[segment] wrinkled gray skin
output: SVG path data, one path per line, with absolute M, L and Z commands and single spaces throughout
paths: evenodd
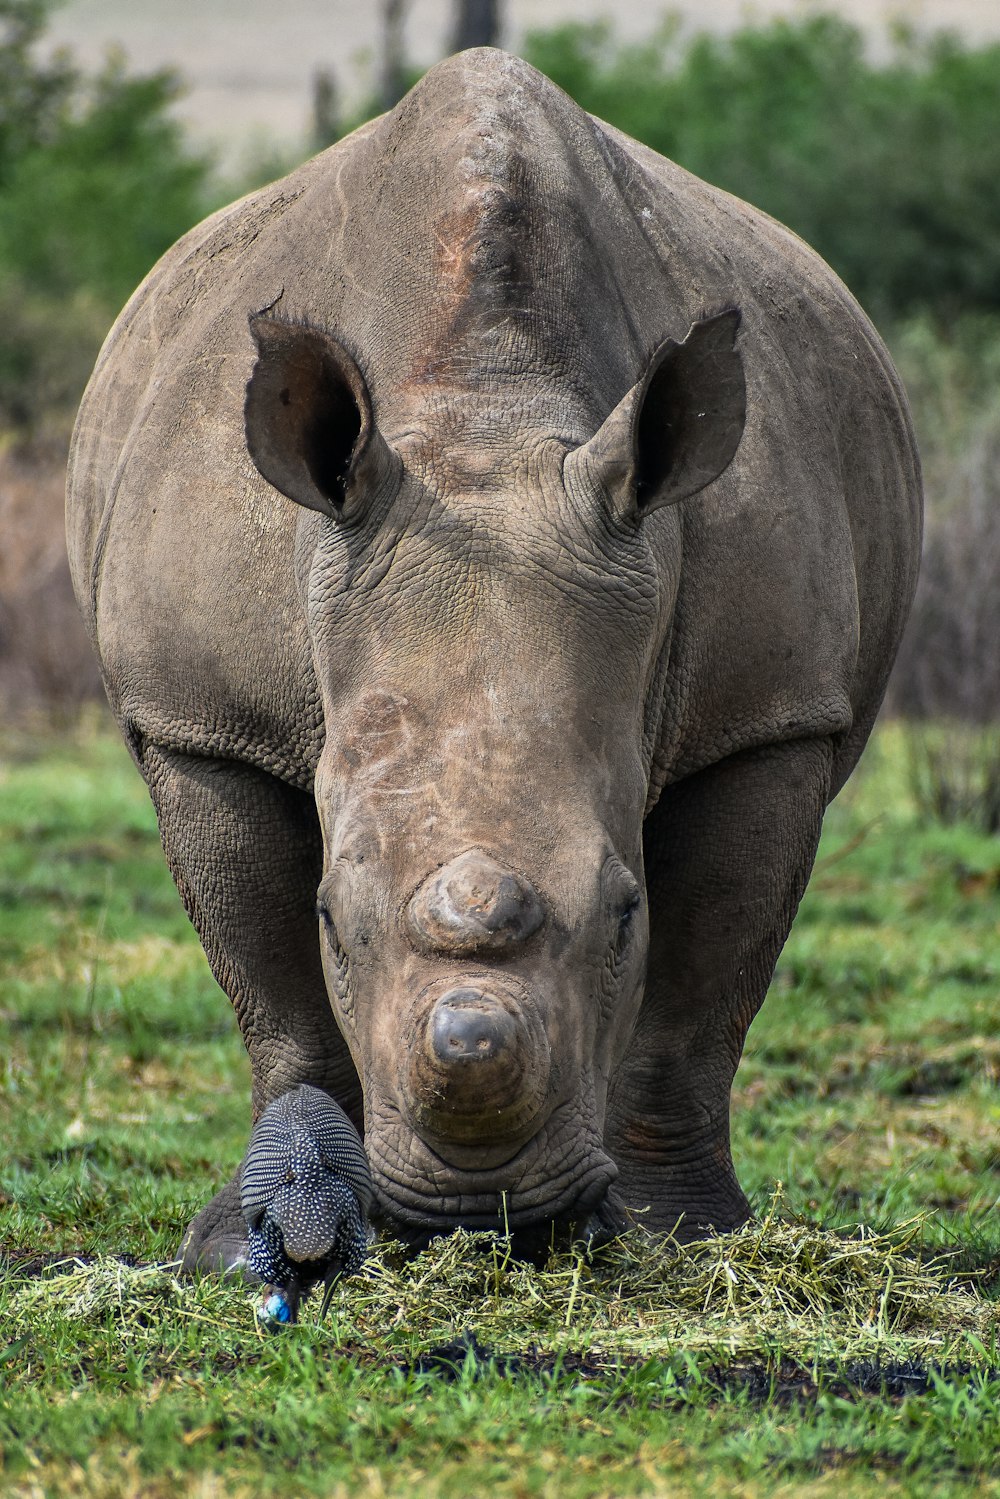
M 252 1063 L 254 1112 L 302 1081 L 326 1089 L 364 1130 L 382 1220 L 414 1239 L 454 1224 L 607 1232 L 634 1208 L 651 1229 L 729 1229 L 749 1211 L 731 1164 L 728 1116 L 732 1076 L 813 863 L 824 808 L 848 776 L 870 731 L 912 595 L 919 547 L 919 473 L 904 396 L 878 335 L 827 267 L 787 230 L 588 116 L 530 67 L 497 51 L 473 51 L 442 62 L 388 115 L 193 231 L 153 271 L 112 331 L 83 402 L 73 448 L 68 527 L 74 578 L 122 730 L 151 791 L 171 869 L 219 982 L 232 999 Z M 246 1244 L 236 1180 L 196 1217 L 183 1246 L 188 1267 L 233 1264 Z

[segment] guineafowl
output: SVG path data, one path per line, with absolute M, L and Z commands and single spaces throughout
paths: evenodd
M 247 1268 L 264 1282 L 264 1294 L 256 1312 L 263 1322 L 296 1321 L 299 1304 L 321 1279 L 326 1284 L 321 1314 L 325 1313 L 335 1278 L 341 1273 L 354 1274 L 363 1260 L 368 1242 L 367 1215 L 373 1200 L 373 1186 L 362 1142 L 346 1114 L 325 1092 L 303 1083 L 269 1104 L 253 1128 L 241 1178 L 241 1208 L 248 1227 Z

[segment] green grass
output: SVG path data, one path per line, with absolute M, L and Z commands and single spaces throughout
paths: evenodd
M 184 1284 L 150 1262 L 170 1259 L 186 1221 L 237 1163 L 247 1134 L 248 1072 L 230 1009 L 215 987 L 165 872 L 148 798 L 116 741 L 99 725 L 49 746 L 8 737 L 0 757 L 0 1013 L 5 1041 L 0 1078 L 0 1249 L 9 1268 L 0 1291 L 0 1492 L 27 1495 L 411 1494 L 432 1496 L 803 1495 L 1000 1493 L 1000 1323 L 998 920 L 1000 845 L 967 829 L 922 826 L 904 790 L 900 731 L 886 728 L 828 819 L 819 864 L 737 1079 L 733 1153 L 760 1219 L 741 1233 L 685 1249 L 636 1234 L 587 1261 L 567 1252 L 538 1270 L 511 1261 L 500 1241 L 457 1235 L 407 1262 L 388 1244 L 335 1296 L 329 1319 L 267 1338 L 256 1330 L 246 1289 L 217 1281 Z

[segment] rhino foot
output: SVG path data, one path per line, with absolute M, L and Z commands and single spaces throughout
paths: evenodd
M 186 1275 L 205 1274 L 245 1274 L 251 1279 L 256 1279 L 246 1269 L 248 1243 L 246 1226 L 240 1205 L 240 1178 L 238 1172 L 236 1177 L 224 1186 L 195 1217 L 187 1228 L 178 1251 L 181 1273 Z

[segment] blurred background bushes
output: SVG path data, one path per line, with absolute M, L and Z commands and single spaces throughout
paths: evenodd
M 619 43 L 610 23 L 562 26 L 528 35 L 523 54 L 589 109 L 697 174 L 775 215 L 820 251 L 904 354 L 917 351 L 920 339 L 898 329 L 915 319 L 959 356 L 920 347 L 940 372 L 973 381 L 972 400 L 982 404 L 974 363 L 995 378 L 1000 366 L 1000 46 L 967 48 L 945 35 L 922 39 L 898 29 L 875 57 L 856 28 L 830 14 L 744 27 L 726 36 L 687 32 L 678 21 L 666 21 L 642 44 Z M 207 158 L 195 151 L 169 113 L 180 84 L 172 73 L 130 76 L 122 56 L 111 56 L 98 76 L 86 76 L 66 54 L 46 55 L 43 43 L 49 0 L 0 0 L 0 287 L 5 333 L 0 364 L 0 429 L 30 432 L 74 405 L 102 332 L 155 259 L 203 214 L 258 182 L 219 183 Z M 336 136 L 337 123 L 327 115 L 322 135 Z M 295 163 L 270 161 L 266 170 L 288 169 Z
M 923 39 L 901 28 L 892 33 L 887 54 L 872 58 L 858 29 L 828 13 L 744 28 L 725 36 L 686 33 L 678 22 L 667 22 L 642 45 L 617 45 L 609 25 L 569 26 L 531 36 L 525 55 L 590 110 L 707 180 L 747 200 L 791 227 L 824 256 L 878 322 L 927 312 L 948 320 L 970 309 L 1000 315 L 1000 160 L 1000 47 L 967 50 L 946 35 Z
M 669 18 L 642 43 L 623 44 L 609 24 L 561 26 L 529 35 L 523 54 L 586 107 L 705 178 L 772 213 L 816 247 L 848 284 L 885 335 L 910 390 L 927 480 L 928 522 L 924 574 L 910 632 L 892 684 L 891 706 L 914 721 L 949 722 L 975 725 L 976 762 L 1000 808 L 1000 539 L 1000 46 L 970 47 L 945 34 L 923 38 L 899 27 L 873 52 L 857 29 L 831 14 L 745 25 L 727 36 L 691 33 Z M 43 46 L 50 0 L 0 0 L 0 536 L 0 691 L 11 705 L 32 697 L 71 704 L 97 686 L 83 646 L 73 643 L 65 567 L 56 554 L 62 462 L 72 414 L 102 337 L 127 296 L 160 254 L 204 214 L 258 182 L 219 183 L 211 162 L 193 148 L 169 112 L 179 81 L 168 72 L 136 77 L 113 55 L 95 77 Z M 343 132 L 328 97 L 323 120 L 313 121 L 313 145 Z M 271 160 L 268 176 L 295 165 Z
M 0 320 L 0 430 L 31 437 L 64 431 L 105 332 L 124 301 L 163 251 L 205 213 L 209 163 L 193 153 L 167 112 L 179 85 L 170 73 L 131 77 L 121 56 L 111 56 L 98 76 L 85 77 L 66 54 L 45 57 L 40 47 L 50 4 L 45 0 L 0 0 Z

